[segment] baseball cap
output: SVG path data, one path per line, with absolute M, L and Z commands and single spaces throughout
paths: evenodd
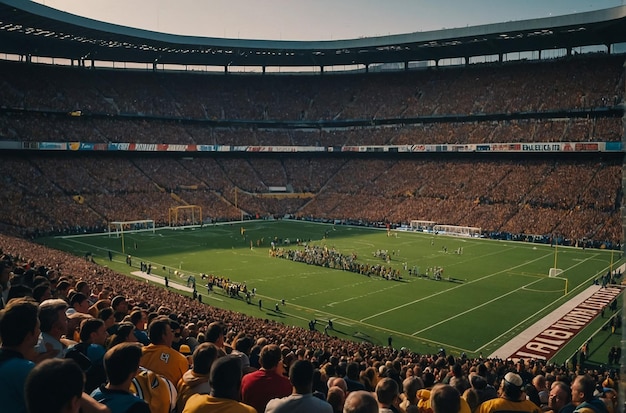
M 522 379 L 518 374 L 511 372 L 510 372 L 505 375 L 504 379 L 506 383 L 506 384 L 515 386 L 516 387 L 521 388 L 523 384 L 523 380 Z

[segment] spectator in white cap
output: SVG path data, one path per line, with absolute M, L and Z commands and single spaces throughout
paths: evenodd
M 534 403 L 526 399 L 523 388 L 523 381 L 519 374 L 509 372 L 504 377 L 501 383 L 500 393 L 500 397 L 486 401 L 479 405 L 476 413 L 492 413 L 504 411 L 511 412 L 541 413 L 541 409 Z

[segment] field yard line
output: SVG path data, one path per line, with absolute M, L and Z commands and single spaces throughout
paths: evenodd
M 544 279 L 540 278 L 528 284 L 522 286 L 503 295 L 498 296 L 491 300 L 484 302 L 465 311 L 458 313 L 453 316 L 431 325 L 421 330 L 415 332 L 410 335 L 414 336 L 437 326 L 464 315 L 484 306 L 485 306 L 501 299 L 507 296 L 517 292 L 525 288 L 543 280 Z
M 69 241 L 73 243 L 80 244 L 90 247 L 93 249 L 97 250 L 101 250 L 108 251 L 108 250 L 109 249 L 100 247 L 90 244 L 80 241 L 75 240 L 65 236 L 64 241 Z
M 543 280 L 545 278 L 539 278 L 539 279 L 528 284 L 511 291 L 508 293 L 490 300 L 456 315 L 448 318 L 430 326 L 414 333 L 411 335 L 416 335 L 446 322 L 473 311 L 484 306 L 516 292 Z M 566 271 L 570 270 L 575 267 L 596 256 L 595 255 L 573 265 L 565 270 Z M 541 310 L 545 310 L 546 306 Z M 532 315 L 535 316 L 536 314 Z
M 519 349 L 548 327 L 559 320 L 564 316 L 590 297 L 602 288 L 600 285 L 592 285 L 571 299 L 567 301 L 549 314 L 539 320 L 525 330 L 516 335 L 513 339 L 509 341 L 488 356 L 490 358 L 498 357 L 498 354 L 502 355 L 504 353 L 513 354 Z
M 512 270 L 526 265 L 546 258 L 554 254 L 550 253 L 519 265 L 496 272 L 477 279 L 464 284 L 461 284 L 451 288 L 443 290 L 425 297 L 420 298 L 404 304 L 397 306 L 362 319 L 359 321 L 361 322 L 396 310 L 425 300 L 429 299 L 467 285 L 489 278 L 499 274 L 507 272 Z
M 510 329 L 504 332 L 499 336 L 494 338 L 494 339 L 477 349 L 476 352 L 480 351 L 490 344 L 516 329 L 521 325 L 533 318 L 543 311 L 548 307 L 544 307 L 544 308 L 531 315 L 516 325 L 511 327 Z M 587 284 L 581 284 L 573 290 L 568 293 L 568 295 L 573 293 Z M 587 281 L 589 281 L 594 278 L 599 274 L 605 273 L 602 271 L 597 273 L 590 277 Z M 605 270 L 609 268 L 610 267 L 606 267 Z

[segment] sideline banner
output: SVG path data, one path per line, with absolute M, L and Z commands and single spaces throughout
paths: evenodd
M 509 355 L 498 354 L 498 357 L 515 359 L 524 358 L 532 358 L 536 359 L 549 360 L 575 336 L 580 331 L 585 327 L 600 314 L 602 309 L 608 306 L 622 292 L 622 288 L 617 286 L 611 286 L 609 287 L 600 289 L 569 311 L 555 322 L 544 328 L 523 346 Z M 534 329 L 534 326 L 529 329 Z

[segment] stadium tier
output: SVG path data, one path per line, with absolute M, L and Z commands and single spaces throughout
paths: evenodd
M 590 54 L 562 59 L 378 74 L 232 76 L 100 70 L 9 62 L 0 63 L 0 70 L 6 86 L 1 91 L 5 104 L 0 112 L 0 140 L 38 149 L 5 154 L 1 167 L 7 187 L 21 188 L 18 195 L 6 193 L 0 220 L 5 231 L 23 235 L 99 230 L 114 220 L 155 219 L 158 225 L 169 224 L 168 209 L 191 204 L 200 206 L 209 221 L 274 216 L 407 224 L 414 219 L 434 220 L 443 225 L 480 227 L 487 234 L 525 234 L 557 237 L 573 244 L 591 241 L 613 247 L 621 244 L 621 151 L 601 150 L 611 142 L 621 146 L 622 127 L 623 55 Z M 130 156 L 124 149 L 145 144 L 168 145 L 220 145 L 219 152 L 178 153 L 155 157 L 144 151 Z M 263 151 L 286 147 L 293 149 L 285 154 L 238 152 L 237 148 L 259 148 Z M 24 203 L 32 205 L 18 216 L 10 212 Z M 387 148 L 396 146 L 413 152 L 392 154 Z M 96 151 L 74 151 L 88 141 Z M 46 147 L 57 149 L 68 141 L 67 151 L 45 151 Z M 288 193 L 273 193 L 272 187 L 290 188 Z M 322 120 L 325 126 L 312 127 L 305 123 Z M 362 125 L 364 118 L 387 122 Z M 489 145 L 489 154 L 480 153 L 481 144 Z M 318 151 L 298 153 L 303 146 Z M 365 202 L 373 207 L 366 210 L 357 207 Z M 548 157 L 539 143 L 548 143 Z M 254 99 L 246 98 L 254 90 Z

